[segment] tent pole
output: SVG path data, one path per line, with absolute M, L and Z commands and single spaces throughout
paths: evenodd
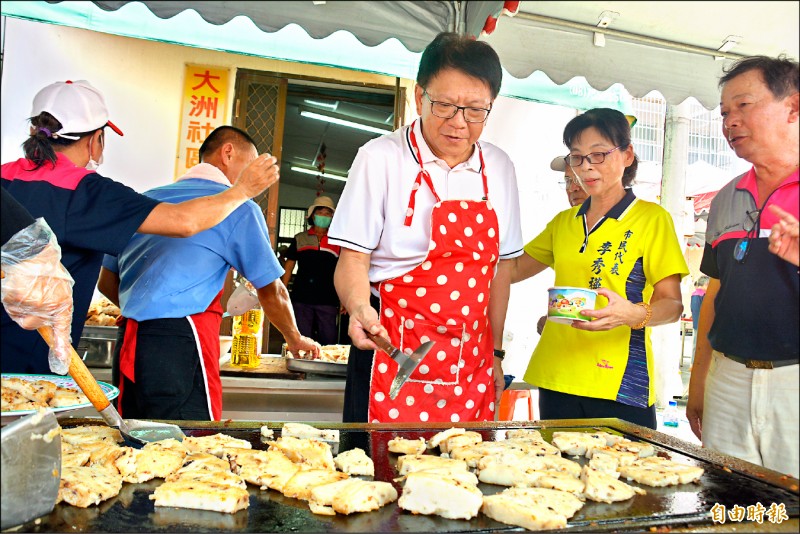
M 464 33 L 466 25 L 464 18 L 465 18 L 465 12 L 461 0 L 454 0 L 450 1 L 451 7 L 452 18 L 450 26 L 450 31 L 460 34 Z
M 543 16 L 519 11 L 514 18 L 561 27 L 571 28 L 585 31 L 593 34 L 598 33 L 631 41 L 653 45 L 668 49 L 729 59 L 740 59 L 744 56 L 678 42 L 606 28 L 602 28 L 595 26 L 552 17 Z

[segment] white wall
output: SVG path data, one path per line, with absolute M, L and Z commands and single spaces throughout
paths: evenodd
M 33 97 L 42 88 L 56 81 L 87 79 L 104 94 L 111 119 L 125 134 L 123 138 L 109 132 L 106 137 L 106 148 L 101 173 L 140 192 L 172 182 L 176 164 L 184 67 L 187 63 L 212 65 L 230 69 L 229 104 L 226 114 L 231 110 L 237 68 L 305 75 L 354 83 L 379 84 L 394 87 L 396 78 L 368 73 L 279 61 L 117 36 L 73 28 L 3 17 L 5 42 L 0 103 L 0 161 L 7 162 L 22 157 L 21 143 L 27 138 Z M 316 190 L 280 185 L 280 205 L 309 206 L 316 196 Z M 409 95 L 411 80 L 400 80 Z M 339 195 L 331 195 L 336 202 Z
M 0 114 L 2 118 L 0 154 L 3 163 L 22 156 L 21 145 L 27 135 L 32 100 L 37 91 L 55 81 L 87 79 L 104 94 L 111 119 L 126 134 L 121 138 L 111 133 L 107 135 L 105 160 L 100 172 L 141 192 L 172 181 L 176 161 L 184 67 L 187 63 L 211 65 L 230 69 L 229 104 L 226 114 L 231 110 L 237 68 L 305 75 L 358 83 L 380 84 L 393 87 L 396 78 L 368 73 L 273 60 L 111 35 L 79 29 L 4 17 L 6 24 Z M 408 88 L 412 82 L 404 79 L 401 84 Z
M 574 109 L 503 97 L 499 97 L 495 103 L 482 138 L 499 146 L 508 153 L 515 165 L 520 194 L 523 243 L 527 243 L 542 231 L 550 220 L 559 212 L 570 208 L 564 187 L 558 184 L 564 174 L 550 170 L 549 164 L 554 157 L 568 152 L 561 140 L 564 127 L 576 114 Z M 554 273 L 550 268 L 534 277 L 512 286 L 506 324 L 506 336 L 513 335 L 513 340 L 505 342 L 507 354 L 504 364 L 504 373 L 516 376 L 515 381 L 521 381 L 539 337 L 536 331 L 536 323 L 541 316 L 546 314 L 547 290 L 554 283 Z

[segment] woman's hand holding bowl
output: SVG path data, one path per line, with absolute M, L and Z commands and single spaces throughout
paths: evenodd
M 592 319 L 591 321 L 573 321 L 572 328 L 589 331 L 606 331 L 621 326 L 630 326 L 639 324 L 644 318 L 645 309 L 629 301 L 618 294 L 606 288 L 598 288 L 596 293 L 608 299 L 608 303 L 605 307 L 593 310 L 583 310 L 581 314 Z

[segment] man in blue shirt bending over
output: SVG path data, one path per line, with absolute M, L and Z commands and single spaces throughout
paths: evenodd
M 291 351 L 309 351 L 316 355 L 319 345 L 298 332 L 288 292 L 281 280 L 283 271 L 272 249 L 263 215 L 257 204 L 250 199 L 219 224 L 190 238 L 182 239 L 136 233 L 119 256 L 105 258 L 98 285 L 101 292 L 120 306 L 125 322 L 119 353 L 120 412 L 130 418 L 190 420 L 221 420 L 222 390 L 219 372 L 219 331 L 222 313 L 220 299 L 225 277 L 232 266 L 254 285 L 265 314 L 284 336 Z M 221 126 L 212 132 L 199 149 L 200 162 L 174 183 L 150 190 L 145 195 L 164 202 L 175 203 L 224 191 L 234 183 L 242 169 L 258 156 L 255 143 L 246 132 L 230 126 Z

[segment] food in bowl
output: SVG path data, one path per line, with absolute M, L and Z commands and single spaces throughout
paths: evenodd
M 563 286 L 557 286 L 548 289 L 548 311 L 547 316 L 549 321 L 570 324 L 574 321 L 588 321 L 591 319 L 580 314 L 582 310 L 594 310 L 597 295 L 596 291 L 584 288 Z

